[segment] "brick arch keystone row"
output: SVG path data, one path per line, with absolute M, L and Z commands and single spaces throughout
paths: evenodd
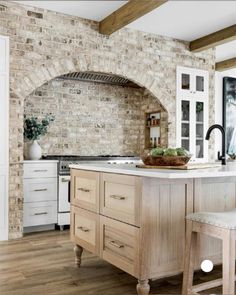
M 138 65 L 126 63 L 117 63 L 117 61 L 111 60 L 105 57 L 97 56 L 92 57 L 84 56 L 77 59 L 72 58 L 60 59 L 55 59 L 39 66 L 32 71 L 28 73 L 22 78 L 16 78 L 12 83 L 14 86 L 14 93 L 23 100 L 36 89 L 45 83 L 61 75 L 78 71 L 89 71 L 109 73 L 121 76 L 131 81 L 144 88 L 157 98 L 158 100 L 168 113 L 171 111 L 166 103 L 166 97 L 168 97 L 168 93 L 163 89 L 159 92 L 158 81 Z

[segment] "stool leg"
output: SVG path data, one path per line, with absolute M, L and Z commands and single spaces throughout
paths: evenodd
M 223 239 L 223 295 L 234 295 L 235 293 L 235 239 L 233 239 L 230 229 L 226 232 L 226 236 Z
M 183 278 L 182 295 L 187 295 L 191 292 L 193 284 L 194 267 L 196 251 L 197 235 L 197 233 L 192 231 L 192 227 L 193 223 L 192 221 L 187 221 L 186 243 L 185 250 L 184 271 Z

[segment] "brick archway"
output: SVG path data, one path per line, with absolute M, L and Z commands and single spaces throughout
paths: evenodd
M 141 65 L 132 63 L 131 61 L 117 62 L 106 57 L 96 56 L 88 56 L 82 54 L 78 59 L 73 58 L 57 59 L 51 60 L 35 68 L 33 71 L 26 73 L 24 77 L 20 76 L 15 77 L 11 82 L 11 89 L 15 91 L 11 93 L 11 100 L 15 101 L 18 96 L 21 106 L 16 115 L 14 105 L 12 105 L 11 116 L 17 115 L 19 126 L 12 124 L 14 128 L 10 128 L 10 193 L 9 208 L 10 212 L 9 217 L 9 238 L 18 238 L 22 236 L 23 228 L 23 146 L 24 142 L 23 137 L 23 126 L 24 104 L 24 99 L 36 89 L 45 83 L 61 75 L 73 72 L 84 71 L 88 71 L 108 73 L 123 77 L 146 89 L 153 96 L 154 96 L 167 112 L 168 114 L 172 116 L 173 105 L 168 103 L 166 98 L 170 95 L 165 89 L 159 90 L 161 86 L 159 81 L 155 79 L 152 75 L 144 71 Z M 169 130 L 168 139 L 169 143 L 173 142 L 173 135 L 175 133 L 174 115 Z M 17 224 L 15 218 L 18 218 Z
M 95 57 L 90 58 L 81 56 L 78 60 L 72 59 L 63 59 L 53 60 L 47 63 L 43 64 L 37 68 L 32 72 L 28 73 L 23 79 L 16 79 L 14 82 L 14 90 L 17 96 L 24 99 L 25 98 L 36 89 L 45 83 L 61 75 L 73 72 L 84 71 L 90 71 L 114 74 L 125 78 L 131 81 L 144 88 L 148 91 L 155 97 L 156 97 L 163 107 L 169 113 L 170 109 L 169 105 L 166 105 L 166 98 L 169 94 L 162 90 L 160 93 L 159 89 L 160 85 L 158 85 L 158 81 L 152 76 L 146 72 L 143 72 L 142 66 L 136 65 L 129 65 L 117 62 L 110 60 L 105 57 Z

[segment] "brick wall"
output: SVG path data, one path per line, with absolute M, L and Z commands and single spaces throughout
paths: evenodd
M 164 107 L 168 113 L 169 126 L 168 139 L 170 145 L 175 145 L 175 94 L 176 65 L 186 66 L 208 70 L 210 75 L 210 104 L 209 123 L 214 123 L 214 69 L 215 59 L 213 50 L 209 50 L 199 53 L 191 53 L 188 49 L 188 43 L 173 39 L 124 28 L 108 37 L 98 34 L 98 23 L 67 15 L 20 5 L 14 2 L 0 1 L 0 34 L 10 37 L 10 85 L 11 89 L 10 106 L 10 197 L 10 212 L 9 216 L 10 238 L 20 237 L 22 233 L 22 201 L 23 197 L 22 182 L 23 142 L 23 121 L 24 99 L 32 92 L 46 82 L 68 72 L 83 71 L 98 71 L 116 74 L 129 79 L 146 88 Z
M 51 111 L 55 116 L 55 121 L 49 129 L 49 133 L 40 140 L 40 143 L 44 154 L 51 154 L 99 155 L 106 154 L 123 155 L 138 155 L 144 150 L 145 112 L 149 111 L 162 110 L 163 114 L 162 129 L 161 127 L 162 141 L 163 146 L 167 144 L 167 117 L 156 98 L 146 93 L 140 88 L 125 87 L 88 82 L 83 82 L 71 80 L 54 79 L 38 88 L 25 99 L 25 114 L 28 116 L 36 116 L 40 118 Z

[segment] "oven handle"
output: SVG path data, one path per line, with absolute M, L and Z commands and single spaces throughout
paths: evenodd
M 70 183 L 71 185 L 71 181 L 69 179 L 68 184 L 68 201 L 70 204 L 70 198 L 71 188 Z

